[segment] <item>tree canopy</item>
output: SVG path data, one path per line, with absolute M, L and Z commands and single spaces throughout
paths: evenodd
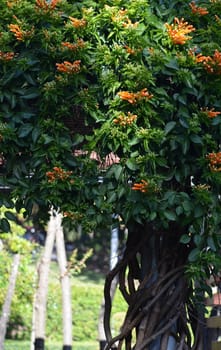
M 137 254 L 141 248 L 134 249 L 140 238 L 139 228 L 143 227 L 144 237 L 151 236 L 148 246 L 158 252 L 151 265 L 162 263 L 169 254 L 176 267 L 188 264 L 188 275 L 195 278 L 207 291 L 206 279 L 220 269 L 220 216 L 221 152 L 220 148 L 221 116 L 221 4 L 219 0 L 197 2 L 136 0 L 131 1 L 117 0 L 108 2 L 87 0 L 78 2 L 61 0 L 6 1 L 2 0 L 0 6 L 1 13 L 0 28 L 0 100 L 0 145 L 2 165 L 1 187 L 10 186 L 10 193 L 0 197 L 2 205 L 26 208 L 28 216 L 32 211 L 33 205 L 38 205 L 42 214 L 51 205 L 59 207 L 73 224 L 81 223 L 86 231 L 111 222 L 115 213 L 132 232 L 128 245 L 134 251 L 136 264 L 140 264 Z M 129 295 L 135 293 L 134 286 L 128 291 L 120 285 L 129 304 Z M 1 230 L 9 229 L 7 220 L 1 219 Z M 134 274 L 133 279 L 143 279 L 142 267 L 137 266 L 142 276 Z M 127 338 L 130 331 L 123 330 L 121 339 Z M 167 252 L 162 259 L 161 248 Z M 175 261 L 182 256 L 180 264 Z

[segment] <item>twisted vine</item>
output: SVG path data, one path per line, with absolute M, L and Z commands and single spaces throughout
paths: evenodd
M 185 273 L 185 266 L 187 259 L 188 249 L 179 243 L 179 235 L 169 232 L 164 233 L 155 231 L 151 226 L 138 226 L 129 233 L 126 246 L 122 260 L 117 265 L 109 274 L 106 279 L 104 291 L 105 305 L 104 326 L 108 343 L 106 350 L 115 348 L 121 350 L 124 344 L 126 350 L 151 350 L 154 344 L 159 343 L 159 350 L 167 350 L 169 340 L 174 342 L 177 350 L 196 350 L 202 348 L 202 320 L 200 321 L 197 309 L 193 304 L 191 300 L 192 290 L 192 286 L 187 280 Z M 128 305 L 127 312 L 120 331 L 117 336 L 113 337 L 111 331 L 111 303 L 110 290 L 112 281 L 118 275 L 119 289 Z

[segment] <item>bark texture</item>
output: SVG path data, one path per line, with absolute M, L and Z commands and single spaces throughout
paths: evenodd
M 71 295 L 71 287 L 69 273 L 67 266 L 67 261 L 65 247 L 64 237 L 62 225 L 62 216 L 60 213 L 56 215 L 56 244 L 57 256 L 60 272 L 60 277 L 62 292 L 62 304 L 63 326 L 63 350 L 72 350 L 72 318 Z
M 34 312 L 35 318 L 34 320 L 35 324 L 33 332 L 35 336 L 34 349 L 37 350 L 43 350 L 44 348 L 45 330 L 46 322 L 47 302 L 48 286 L 50 266 L 51 257 L 54 244 L 55 241 L 56 223 L 55 217 L 54 217 L 52 212 L 51 212 L 47 233 L 44 250 L 37 269 L 38 275 L 38 283 L 35 298 Z
M 6 334 L 8 321 L 9 321 L 10 314 L 11 304 L 15 289 L 18 271 L 20 260 L 20 254 L 13 254 L 13 259 L 11 271 L 9 279 L 8 289 L 6 295 L 4 303 L 2 309 L 2 314 L 0 320 L 0 349 L 3 350 L 4 348 L 4 342 Z
M 119 249 L 119 228 L 117 227 L 111 227 L 111 231 L 110 252 L 110 270 L 112 270 L 116 265 L 118 261 Z M 105 305 L 105 299 L 103 299 L 100 308 L 98 323 L 98 334 L 99 344 L 100 350 L 104 350 L 107 343 L 106 337 L 104 329 L 104 324 L 103 319 L 104 321 Z M 118 280 L 117 275 L 112 281 L 110 293 L 111 301 L 113 301 L 113 300 L 117 286 Z
M 181 233 L 179 229 L 174 223 L 165 231 L 156 230 L 156 228 L 148 225 L 144 226 L 137 224 L 136 228 L 131 226 L 128 236 L 127 243 L 123 258 L 109 274 L 106 279 L 104 292 L 105 298 L 105 305 L 104 326 L 108 344 L 105 350 L 110 350 L 114 344 L 118 350 L 124 348 L 128 350 L 203 350 L 203 335 L 201 322 L 199 313 L 192 301 L 192 286 L 187 282 L 185 274 L 185 265 L 187 261 L 188 251 L 189 248 L 179 243 L 179 237 L 186 231 L 183 227 Z M 111 332 L 110 322 L 111 318 L 111 286 L 113 279 L 118 275 L 119 277 L 119 288 L 128 305 L 128 309 L 119 335 L 113 338 Z M 194 333 L 194 339 L 190 334 Z

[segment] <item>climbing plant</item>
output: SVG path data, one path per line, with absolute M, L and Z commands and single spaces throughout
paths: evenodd
M 27 215 L 31 214 L 33 205 L 38 206 L 40 216 L 51 204 L 61 208 L 66 218 L 72 225 L 80 223 L 86 232 L 108 224 L 117 216 L 128 229 L 127 243 L 123 258 L 107 278 L 105 288 L 106 307 L 105 326 L 109 349 L 115 342 L 120 350 L 124 341 L 127 349 L 168 349 L 191 349 L 202 348 L 202 305 L 205 292 L 210 293 L 210 288 L 206 282 L 211 275 L 216 275 L 220 268 L 220 180 L 221 162 L 220 139 L 221 126 L 220 80 L 221 50 L 220 46 L 221 4 L 220 0 L 191 2 L 175 1 L 118 0 L 107 2 L 53 0 L 21 1 L 1 1 L 0 41 L 1 99 L 0 113 L 1 153 L 2 171 L 1 186 L 10 189 L 1 199 L 1 203 L 12 207 L 14 198 L 16 208 L 26 207 Z M 111 312 L 109 293 L 111 282 L 118 273 L 120 290 L 128 304 L 128 310 L 119 335 L 113 340 L 109 324 Z M 9 228 L 6 220 L 1 220 L 2 229 Z

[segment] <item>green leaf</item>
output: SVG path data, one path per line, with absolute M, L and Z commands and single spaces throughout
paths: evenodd
M 40 135 L 39 129 L 36 129 L 36 128 L 32 130 L 32 139 L 34 143 L 35 143 Z
M 164 212 L 164 216 L 170 221 L 176 221 L 177 217 L 175 213 L 176 212 L 174 212 L 167 210 Z
M 177 60 L 173 59 L 171 59 L 170 62 L 165 64 L 166 67 L 169 68 L 176 70 L 179 70 L 179 66 Z
M 185 212 L 190 212 L 192 209 L 192 203 L 189 201 L 184 201 L 182 204 L 183 207 Z
M 200 251 L 199 248 L 194 248 L 190 253 L 188 257 L 188 260 L 191 262 L 195 262 L 199 256 L 200 255 Z
M 194 134 L 190 136 L 191 141 L 194 143 L 198 144 L 202 144 L 203 142 L 202 143 L 202 138 L 199 136 L 195 134 Z
M 191 240 L 191 236 L 187 234 L 183 235 L 182 235 L 180 239 L 180 242 L 184 244 L 186 244 L 190 242 Z
M 116 165 L 118 166 L 115 166 L 114 174 L 117 181 L 118 181 L 122 173 L 123 169 L 124 168 L 120 165 Z
M 22 137 L 26 137 L 33 129 L 33 128 L 32 124 L 25 124 L 21 126 L 18 131 L 18 136 L 22 138 Z
M 202 236 L 197 234 L 198 235 L 194 235 L 194 242 L 196 246 L 200 246 L 202 242 L 203 238 Z
M 131 146 L 133 146 L 139 143 L 140 142 L 138 138 L 136 137 L 133 138 L 127 143 Z
M 125 188 L 124 187 L 120 187 L 120 188 L 117 193 L 118 195 L 118 199 L 120 199 L 125 193 Z
M 197 218 L 198 218 L 204 215 L 204 210 L 201 208 L 203 207 L 197 206 L 194 208 L 194 217 Z
M 22 99 L 27 99 L 25 100 L 33 99 L 39 96 L 39 92 L 35 92 L 25 95 L 22 96 Z
M 15 214 L 10 211 L 6 211 L 4 214 L 7 219 L 12 221 L 16 221 L 16 217 Z
M 185 154 L 183 155 L 187 154 L 188 151 L 190 146 L 190 143 L 188 139 L 184 139 L 182 143 L 183 154 Z
M 207 239 L 207 243 L 209 247 L 210 247 L 212 251 L 216 251 L 217 250 L 215 242 L 212 236 L 209 236 Z
M 3 220 L 2 218 L 0 222 L 1 228 L 1 230 L 6 233 L 6 232 L 10 232 L 10 225 L 7 219 L 3 218 Z
M 149 217 L 150 220 L 152 221 L 156 219 L 157 215 L 157 213 L 155 212 L 151 212 L 150 216 Z
M 165 132 L 166 136 L 173 128 L 174 130 L 175 125 L 176 127 L 176 122 L 174 121 L 170 121 L 172 122 L 167 123 L 165 127 Z
M 178 97 L 178 101 L 184 105 L 188 104 L 187 103 L 187 101 L 186 96 L 179 95 Z
M 134 171 L 137 170 L 138 167 L 136 163 L 135 159 L 129 159 L 126 161 L 126 165 L 130 170 Z
M 108 197 L 107 202 L 109 203 L 113 203 L 115 200 L 116 202 L 117 194 L 116 192 L 112 192 L 110 195 L 110 197 Z
M 178 216 L 182 214 L 183 212 L 183 208 L 180 206 L 179 205 L 176 209 L 176 213 Z

